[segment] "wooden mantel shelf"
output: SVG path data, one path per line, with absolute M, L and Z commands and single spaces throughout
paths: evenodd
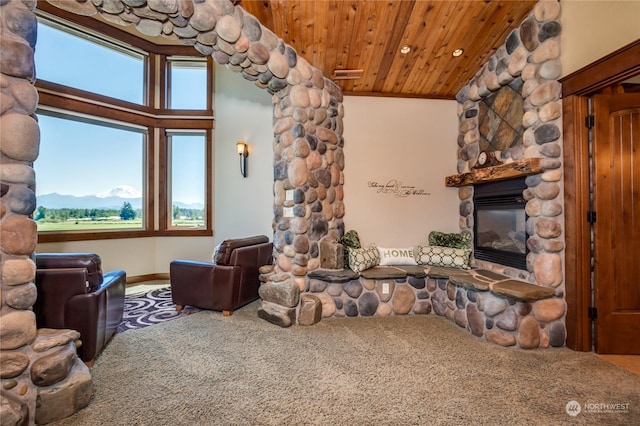
M 543 170 L 540 164 L 541 158 L 527 158 L 510 163 L 479 169 L 475 169 L 471 172 L 448 176 L 445 179 L 445 185 L 448 187 L 459 187 L 488 182 L 504 180 L 541 173 Z

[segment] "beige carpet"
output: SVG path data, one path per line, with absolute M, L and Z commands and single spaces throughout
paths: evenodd
M 374 318 L 330 318 L 310 327 L 295 326 L 284 330 L 256 317 L 256 302 L 225 318 L 221 313 L 205 311 L 157 325 L 116 335 L 98 358 L 92 370 L 95 392 L 93 401 L 87 408 L 55 424 L 67 425 L 455 425 L 640 424 L 640 377 L 602 361 L 593 354 L 554 349 L 528 351 L 504 348 L 484 342 L 452 323 L 435 315 Z M 627 413 L 595 413 L 607 407 L 592 404 L 628 404 Z M 582 412 L 575 417 L 567 415 L 565 407 L 573 399 L 581 404 Z

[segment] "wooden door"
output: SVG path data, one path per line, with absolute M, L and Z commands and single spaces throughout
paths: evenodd
M 596 219 L 594 225 L 594 279 L 595 301 L 597 310 L 595 347 L 598 353 L 640 354 L 640 93 L 599 95 L 593 96 L 593 109 L 595 121 L 593 136 L 593 190 Z

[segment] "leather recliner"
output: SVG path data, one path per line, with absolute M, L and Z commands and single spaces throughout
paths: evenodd
M 102 274 L 101 259 L 96 253 L 41 253 L 35 255 L 37 298 L 33 308 L 38 328 L 71 329 L 79 331 L 82 344 L 78 349 L 79 356 L 88 366 L 92 365 L 95 358 L 115 333 L 123 317 L 126 280 L 126 273 L 119 269 Z
M 264 265 L 271 264 L 273 256 L 273 245 L 265 235 L 244 238 L 225 240 L 219 245 L 213 258 L 213 262 L 207 262 L 183 260 L 175 260 L 170 263 L 170 275 L 172 299 L 176 306 L 176 310 L 180 311 L 187 305 L 209 310 L 222 311 L 224 316 L 229 316 L 235 310 L 259 298 L 258 289 L 260 285 L 259 276 L 259 268 Z

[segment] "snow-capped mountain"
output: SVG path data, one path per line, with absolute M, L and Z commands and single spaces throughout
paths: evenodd
M 56 193 L 37 195 L 37 205 L 53 209 L 69 208 L 82 209 L 121 209 L 125 201 L 130 203 L 133 208 L 137 209 L 141 207 L 142 198 L 128 198 L 109 196 L 99 196 L 94 195 L 80 196 L 68 195 Z
M 43 194 L 37 196 L 37 205 L 53 209 L 70 208 L 93 209 L 119 209 L 123 207 L 124 202 L 129 202 L 134 209 L 140 209 L 142 205 L 142 197 L 140 193 L 131 187 L 121 185 L 97 195 L 78 196 L 55 193 Z M 197 203 L 184 203 L 176 201 L 174 204 L 181 208 L 185 208 L 200 209 L 204 208 L 203 204 Z
M 105 191 L 96 195 L 99 198 L 117 197 L 122 198 L 141 198 L 142 194 L 134 188 L 126 185 L 120 185 Z

